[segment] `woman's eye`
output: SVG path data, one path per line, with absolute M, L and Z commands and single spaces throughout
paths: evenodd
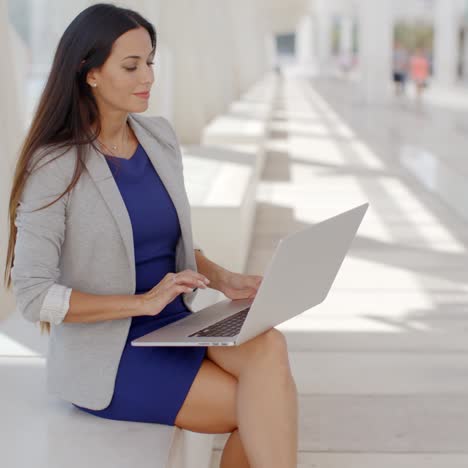
M 136 67 L 130 68 L 124 67 L 127 71 L 134 71 L 138 68 Z M 154 65 L 154 62 L 149 62 L 148 65 Z

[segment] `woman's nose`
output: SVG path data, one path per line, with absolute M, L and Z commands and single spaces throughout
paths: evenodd
M 145 84 L 152 84 L 154 81 L 154 71 L 150 65 L 146 70 L 142 78 L 142 83 Z

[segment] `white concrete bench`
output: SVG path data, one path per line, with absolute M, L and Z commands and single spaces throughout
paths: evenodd
M 243 272 L 246 265 L 255 213 L 255 198 L 258 176 L 255 155 L 247 151 L 236 151 L 214 146 L 208 147 L 191 145 L 182 147 L 185 183 L 192 213 L 192 226 L 196 242 L 201 245 L 208 258 L 228 269 L 238 272 Z
M 201 139 L 202 146 L 216 146 L 236 150 L 242 150 L 246 149 L 250 151 L 260 173 L 263 169 L 265 156 L 264 148 L 267 132 L 267 124 L 265 120 L 252 118 L 240 117 L 236 115 L 223 115 L 215 118 L 205 127 Z
M 228 114 L 232 116 L 243 118 L 245 117 L 264 121 L 268 121 L 271 117 L 272 108 L 271 104 L 267 103 L 257 102 L 253 102 L 246 100 L 238 100 L 230 103 Z
M 79 410 L 69 403 L 47 393 L 45 377 L 46 372 L 43 346 L 47 339 L 34 337 L 33 333 L 40 334 L 37 328 L 20 323 L 21 319 L 11 317 L 1 322 L 0 345 L 0 377 L 1 387 L 0 410 L 2 422 L 0 426 L 0 439 L 2 466 L 15 468 L 33 466 L 37 468 L 126 468 L 132 466 L 144 468 L 209 468 L 211 459 L 214 435 L 197 433 L 166 425 L 111 420 L 94 416 Z M 25 343 L 27 336 L 33 337 L 31 350 Z M 18 340 L 12 338 L 18 329 Z M 40 354 L 35 351 L 38 347 L 42 349 Z
M 278 77 L 272 72 L 268 72 L 260 79 L 255 83 L 246 91 L 242 94 L 240 100 L 245 102 L 260 103 L 267 105 L 271 112 L 273 100 L 277 89 Z
M 268 74 L 253 86 L 236 101 L 231 104 L 228 113 L 216 117 L 205 127 L 201 136 L 201 145 L 206 146 L 219 146 L 229 149 L 249 152 L 255 156 L 256 161 L 257 173 L 262 174 L 265 158 L 265 142 L 268 134 L 276 87 L 276 81 L 274 75 Z
M 241 272 L 245 270 L 249 252 L 256 205 L 255 197 L 257 185 L 260 179 L 265 160 L 265 147 L 275 96 L 277 80 L 274 75 L 268 74 L 230 105 L 228 113 L 215 118 L 206 126 L 201 137 L 201 145 L 182 146 L 185 182 L 192 211 L 192 225 L 195 239 L 204 249 L 207 256 L 215 262 L 233 271 Z

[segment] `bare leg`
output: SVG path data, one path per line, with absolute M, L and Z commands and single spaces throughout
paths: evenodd
M 232 433 L 225 446 L 222 458 L 222 468 L 292 468 L 297 466 L 297 423 L 298 411 L 296 386 L 291 374 L 285 337 L 276 329 L 272 329 L 237 347 L 209 347 L 208 352 L 209 359 L 205 359 L 175 420 L 175 425 L 192 431 L 206 433 Z
M 220 464 L 220 468 L 250 468 L 250 466 L 241 441 L 238 429 L 237 429 L 232 432 L 227 441 L 224 447 L 222 455 Z
M 422 97 L 423 86 L 419 83 L 417 85 L 417 97 L 418 101 L 420 101 Z
M 295 383 L 286 368 L 277 368 L 278 363 L 267 357 L 259 358 L 240 376 L 238 391 L 239 431 L 253 468 L 297 468 L 297 393 Z
M 237 348 L 212 347 L 209 351 L 209 357 L 237 378 L 237 411 L 238 429 L 246 455 L 252 468 L 292 468 L 297 466 L 298 411 L 297 392 L 296 386 L 291 374 L 285 337 L 274 328 Z

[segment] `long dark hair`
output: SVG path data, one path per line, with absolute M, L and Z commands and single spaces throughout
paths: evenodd
M 13 266 L 17 231 L 15 224 L 16 211 L 34 156 L 35 165 L 52 150 L 64 150 L 58 157 L 62 155 L 75 145 L 77 149 L 77 156 L 74 174 L 71 182 L 65 191 L 56 200 L 38 209 L 44 209 L 56 202 L 72 190 L 78 181 L 84 167 L 85 145 L 89 144 L 98 150 L 94 142 L 101 130 L 99 111 L 93 95 L 86 81 L 87 73 L 94 68 L 100 68 L 108 58 L 115 40 L 127 31 L 141 27 L 145 28 L 149 33 L 153 48 L 156 49 L 156 32 L 152 24 L 135 11 L 118 7 L 112 4 L 98 3 L 85 9 L 69 24 L 58 43 L 50 73 L 36 109 L 30 127 L 20 150 L 15 170 L 9 202 L 9 237 L 4 276 L 4 284 L 8 290 L 11 286 L 11 270 Z M 40 321 L 41 335 L 45 329 L 50 334 L 50 323 Z M 95 131 L 91 130 L 95 124 Z M 38 153 L 40 157 L 36 160 Z

